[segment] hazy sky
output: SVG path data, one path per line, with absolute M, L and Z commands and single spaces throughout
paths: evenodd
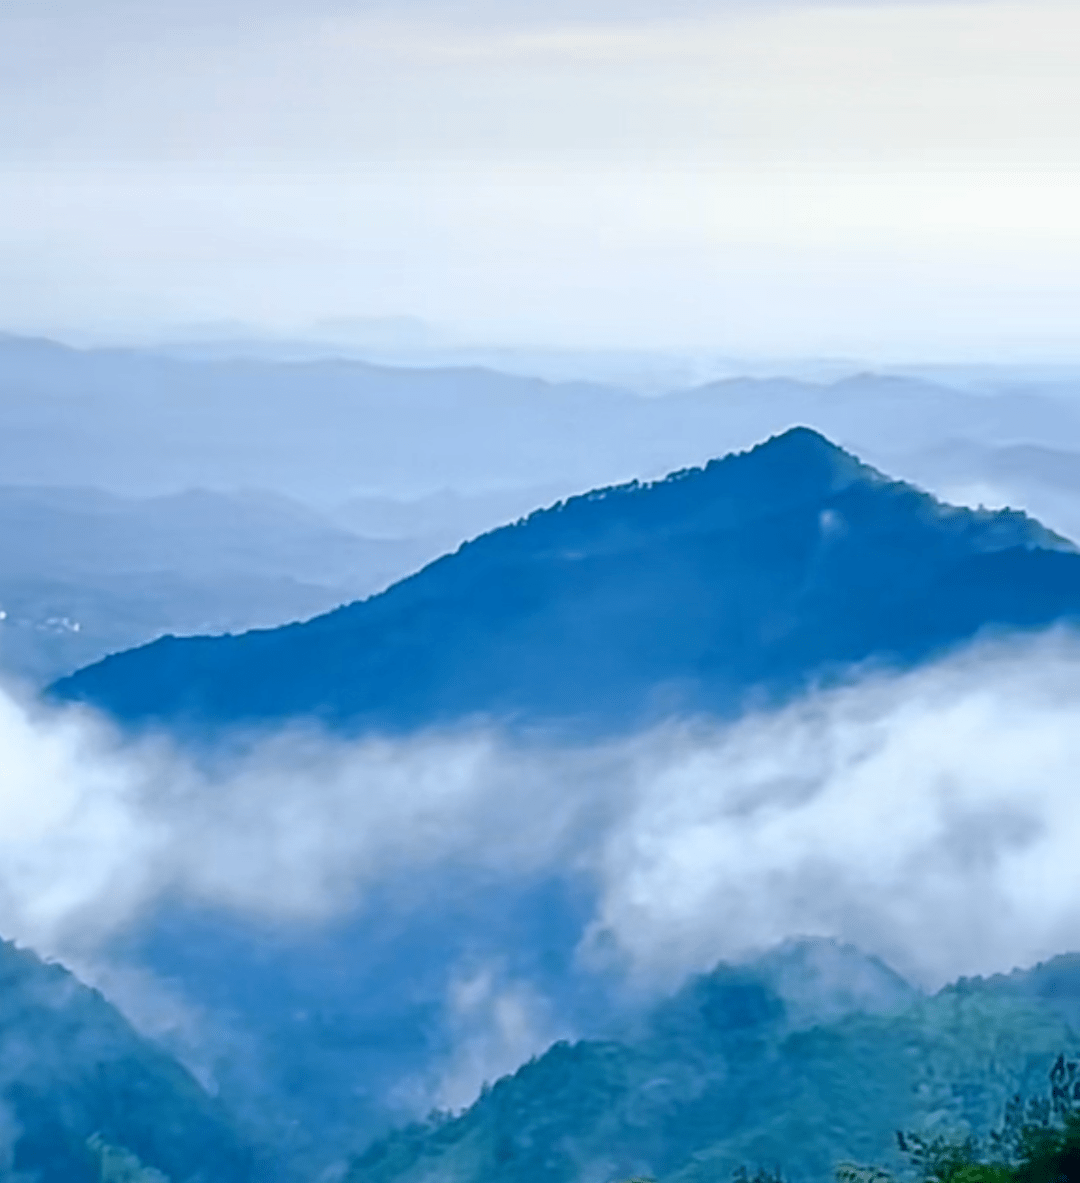
M 1071 355 L 1080 302 L 1080 8 L 1075 0 L 793 3 L 656 0 L 343 2 L 339 0 L 227 0 L 147 5 L 124 0 L 0 0 L 0 324 L 37 329 L 151 328 L 172 322 L 233 318 L 289 329 L 326 317 L 414 313 L 474 336 L 600 344 L 692 344 L 745 353 L 853 352 L 880 356 Z

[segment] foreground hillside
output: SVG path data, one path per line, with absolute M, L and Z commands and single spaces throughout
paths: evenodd
M 298 625 L 237 636 L 161 640 L 83 670 L 54 687 L 60 697 L 92 703 L 129 722 L 166 722 L 202 733 L 215 726 L 311 715 L 345 729 L 404 728 L 480 715 L 502 721 L 551 722 L 593 729 L 629 728 L 668 715 L 703 712 L 734 713 L 748 700 L 776 700 L 869 659 L 904 666 L 991 628 L 1029 628 L 1080 616 L 1080 556 L 1071 545 L 1020 513 L 958 510 L 878 473 L 810 430 L 800 427 L 738 455 L 643 486 L 633 484 L 580 496 L 479 538 L 379 595 Z
M 640 1174 L 664 1183 L 726 1183 L 740 1165 L 778 1170 L 793 1183 L 830 1183 L 837 1162 L 858 1161 L 897 1166 L 894 1129 L 983 1137 L 998 1125 L 1013 1095 L 1045 1096 L 1049 1071 L 1060 1053 L 1075 1056 L 1079 1042 L 1068 1018 L 1080 1010 L 1080 959 L 1066 955 L 1029 971 L 983 980 L 963 980 L 925 998 L 877 960 L 827 940 L 790 941 L 745 966 L 720 965 L 602 1039 L 562 1042 L 486 1089 L 471 1107 L 456 1115 L 438 1114 L 375 1141 L 346 1167 L 346 1183 L 613 1183 Z M 106 1001 L 60 968 L 6 943 L 0 945 L 1 1178 L 57 1183 L 244 1183 L 258 1179 L 311 1180 L 311 1171 L 246 1151 L 224 1112 L 175 1061 L 136 1034 Z
M 690 982 L 676 997 L 659 1008 L 645 1027 L 624 1039 L 560 1044 L 487 1090 L 472 1107 L 458 1116 L 438 1115 L 377 1142 L 353 1162 L 348 1183 L 614 1183 L 636 1175 L 667 1183 L 726 1183 L 739 1166 L 777 1170 L 794 1183 L 828 1183 L 839 1161 L 897 1164 L 894 1132 L 898 1127 L 933 1134 L 985 1136 L 1000 1123 L 1009 1097 L 1046 1095 L 1048 1072 L 1058 1055 L 1076 1048 L 1076 1035 L 1057 1010 L 1001 992 L 1000 982 L 962 981 L 927 999 L 886 991 L 877 1002 L 836 1018 L 794 1013 L 798 992 L 783 996 L 767 962 L 743 968 L 723 966 Z M 1067 991 L 1074 1006 L 1078 986 L 1073 965 Z
M 101 1178 L 128 1179 L 135 1183 L 244 1183 L 254 1177 L 253 1162 L 221 1109 L 183 1068 L 152 1044 L 139 1037 L 112 1006 L 57 965 L 44 964 L 31 953 L 0 942 L 0 1178 L 53 1183 L 96 1183 Z

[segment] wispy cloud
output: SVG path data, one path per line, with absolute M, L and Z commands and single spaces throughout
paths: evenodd
M 430 884 L 455 868 L 481 869 L 492 885 L 521 883 L 542 874 L 584 876 L 593 884 L 594 908 L 579 956 L 615 959 L 628 973 L 665 980 L 797 933 L 816 932 L 856 942 L 926 983 L 1029 962 L 1080 943 L 1080 871 L 1071 853 L 1080 841 L 1080 648 L 1072 636 L 1053 634 L 1038 641 L 992 644 L 906 676 L 872 678 L 730 726 L 687 721 L 588 751 L 513 742 L 494 734 L 437 735 L 346 743 L 302 729 L 257 741 L 244 754 L 203 767 L 162 742 L 132 746 L 81 712 L 43 714 L 5 698 L 0 707 L 0 743 L 5 754 L 0 802 L 0 929 L 53 954 L 81 956 L 134 921 L 164 893 L 243 914 L 309 926 L 361 907 L 366 892 L 419 875 Z M 463 1013 L 476 989 L 462 986 Z
M 132 743 L 83 710 L 46 711 L 0 697 L 0 933 L 66 962 L 113 998 L 141 1029 L 165 1039 L 212 1085 L 220 1048 L 259 1064 L 258 1040 L 177 979 L 159 980 L 124 941 L 152 929 L 158 905 L 221 915 L 277 949 L 327 941 L 343 929 L 380 950 L 380 992 L 394 994 L 396 973 L 440 1015 L 423 1068 L 414 1061 L 384 1079 L 385 1104 L 402 1116 L 467 1104 L 482 1086 L 560 1038 L 579 1035 L 599 1013 L 635 1006 L 721 959 L 741 959 L 792 935 L 832 936 L 880 956 L 915 983 L 932 988 L 960 975 L 1005 970 L 1080 947 L 1080 784 L 1080 640 L 1067 632 L 988 644 L 904 676 L 874 676 L 732 724 L 687 719 L 587 750 L 480 731 L 344 741 L 303 726 L 238 743 L 232 755 L 190 756 L 163 739 Z M 561 891 L 575 901 L 570 911 L 548 912 Z
M 1075 641 L 1062 638 L 1035 646 L 989 648 L 898 679 L 870 680 L 841 691 L 811 697 L 776 715 L 747 719 L 730 730 L 707 737 L 687 735 L 651 750 L 637 768 L 635 802 L 603 842 L 600 861 L 604 891 L 593 933 L 601 948 L 614 940 L 638 971 L 672 974 L 800 932 L 832 934 L 871 950 L 925 985 L 937 985 L 961 973 L 994 972 L 1074 947 L 1080 941 L 1079 874 L 1069 852 L 1080 836 L 1076 765 L 1080 678 Z

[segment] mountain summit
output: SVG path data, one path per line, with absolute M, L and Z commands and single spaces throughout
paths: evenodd
M 161 640 L 106 659 L 56 684 L 54 695 L 98 705 L 128 723 L 167 723 L 196 734 L 219 727 L 307 716 L 347 730 L 408 728 L 472 717 L 522 723 L 554 723 L 598 731 L 631 727 L 676 713 L 732 713 L 749 701 L 773 701 L 869 660 L 902 667 L 990 629 L 1032 628 L 1080 616 L 1080 556 L 1074 546 L 1019 512 L 960 509 L 944 505 L 914 487 L 890 480 L 808 428 L 794 428 L 750 450 L 643 485 L 636 482 L 575 497 L 466 544 L 383 593 L 303 623 L 243 635 Z

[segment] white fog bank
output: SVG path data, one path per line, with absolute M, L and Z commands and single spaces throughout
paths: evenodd
M 267 738 L 210 772 L 162 742 L 128 744 L 84 711 L 32 709 L 6 695 L 0 701 L 0 933 L 79 966 L 165 894 L 288 925 L 314 925 L 357 908 L 366 892 L 464 867 L 482 870 L 494 889 L 540 875 L 586 877 L 596 902 L 577 954 L 585 966 L 616 966 L 641 984 L 670 985 L 687 973 L 801 933 L 833 936 L 875 953 L 922 985 L 1027 965 L 1080 943 L 1080 643 L 1065 633 L 985 646 L 903 676 L 875 676 L 736 723 L 680 722 L 588 751 L 515 742 L 491 732 L 345 742 L 302 729 Z M 463 1013 L 477 984 L 460 984 Z

